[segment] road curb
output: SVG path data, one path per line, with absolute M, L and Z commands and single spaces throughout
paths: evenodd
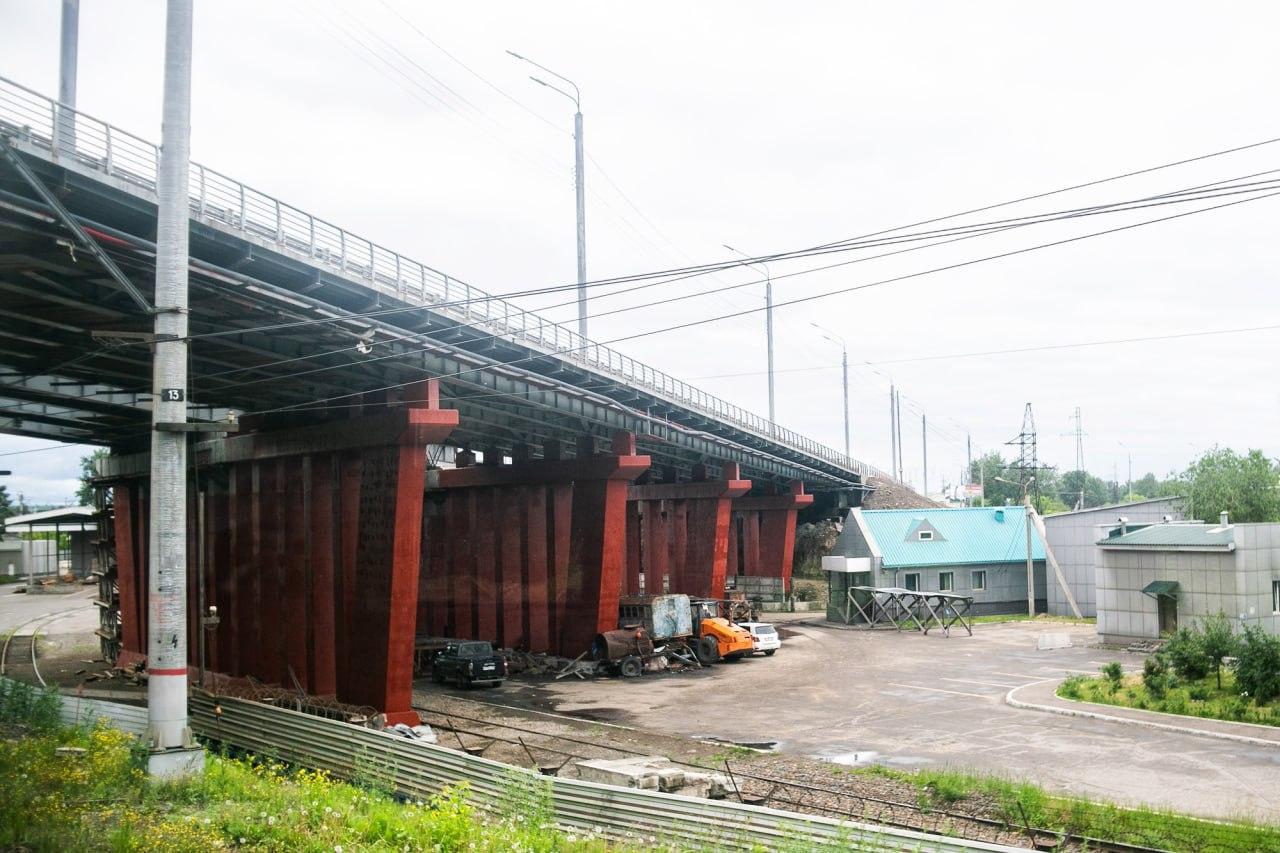
M 1083 709 L 1028 702 L 1017 698 L 1015 694 L 1028 688 L 1044 684 L 1044 680 L 1013 688 L 1005 696 L 1005 704 L 1018 709 L 1038 711 L 1064 716 L 1088 718 L 1167 731 L 1263 746 L 1280 749 L 1280 741 L 1187 726 L 1183 726 L 1151 720 L 1116 716 Z M 1215 721 L 1229 722 L 1235 725 L 1250 726 L 1254 724 L 1231 721 Z M 1136 713 L 1149 714 L 1161 713 L 1127 709 Z M 1059 684 L 1066 679 L 1055 679 Z

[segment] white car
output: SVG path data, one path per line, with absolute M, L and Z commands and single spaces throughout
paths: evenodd
M 736 624 L 750 633 L 753 641 L 753 653 L 762 652 L 767 656 L 772 656 L 781 646 L 781 638 L 772 624 L 759 622 L 743 622 Z

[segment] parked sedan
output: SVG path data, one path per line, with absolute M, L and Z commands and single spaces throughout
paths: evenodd
M 743 622 L 737 624 L 750 633 L 753 641 L 753 653 L 761 652 L 767 656 L 772 656 L 781 646 L 781 638 L 772 624 L 759 622 Z

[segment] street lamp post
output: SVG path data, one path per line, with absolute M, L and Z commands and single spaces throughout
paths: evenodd
M 770 425 L 770 434 L 776 436 L 774 354 L 773 317 L 773 302 L 772 297 L 771 274 L 766 263 L 759 261 L 753 261 L 751 256 L 726 244 L 722 244 L 726 249 L 747 259 L 747 266 L 753 265 L 761 267 L 765 273 L 766 328 L 767 348 L 768 402 L 768 413 Z
M 588 333 L 586 281 L 585 196 L 583 117 L 580 106 L 580 90 L 574 82 L 552 70 L 511 50 L 506 50 L 508 54 L 557 78 L 573 88 L 572 94 L 539 78 L 530 76 L 533 82 L 557 92 L 573 101 L 575 106 L 574 127 L 576 219 L 578 305 L 578 330 L 585 343 Z
M 1024 508 L 1026 555 L 1026 573 L 1028 614 L 1032 619 L 1035 615 L 1035 599 L 1034 574 L 1032 548 L 1032 520 L 1031 513 L 1034 511 L 1029 500 L 1028 491 L 1035 479 L 1034 475 L 1024 483 L 1017 483 L 997 476 L 992 478 L 1000 482 L 1021 487 L 1022 493 L 1022 500 Z
M 847 345 L 843 337 L 811 321 L 811 326 L 820 331 L 825 339 L 839 345 L 842 350 L 842 375 L 845 454 L 847 458 L 851 458 L 849 393 Z
M 1127 458 L 1127 480 L 1126 493 L 1123 501 L 1128 502 L 1132 493 L 1132 450 L 1123 442 L 1116 441 L 1118 445 L 1125 449 Z

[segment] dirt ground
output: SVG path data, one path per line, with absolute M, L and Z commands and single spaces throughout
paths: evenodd
M 1051 791 L 1122 803 L 1151 805 L 1204 816 L 1251 816 L 1272 821 L 1280 817 L 1280 749 L 1012 708 L 1003 699 L 1012 687 L 1080 672 L 1096 673 L 1101 665 L 1115 659 L 1131 671 L 1141 666 L 1143 656 L 1098 647 L 1093 626 L 1015 622 L 974 626 L 974 636 L 856 631 L 826 625 L 816 616 L 785 625 L 790 635 L 776 657 L 756 657 L 703 670 L 630 679 L 512 679 L 501 688 L 470 697 L 497 704 L 703 741 L 762 746 L 777 752 L 759 761 L 802 759 L 852 767 L 874 763 L 900 768 L 947 768 L 1031 780 Z M 1073 647 L 1037 652 L 1037 639 L 1045 632 L 1069 634 Z M 456 692 L 423 684 L 423 704 L 431 705 Z

